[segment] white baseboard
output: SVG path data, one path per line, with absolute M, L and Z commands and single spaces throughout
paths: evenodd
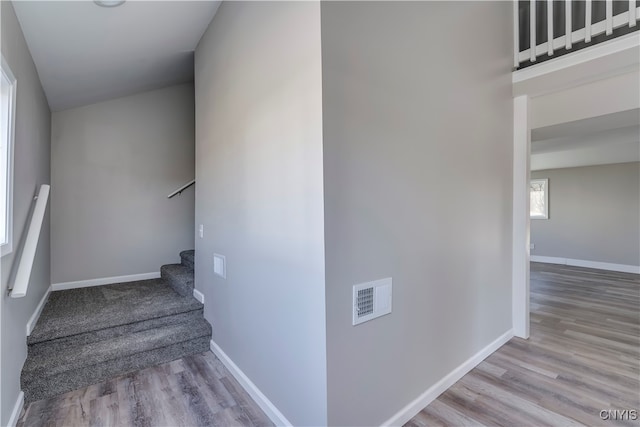
M 530 260 L 533 262 L 537 262 L 555 264 L 573 266 L 612 271 L 629 273 L 640 274 L 640 266 L 629 265 L 610 263 L 593 261 L 573 259 L 558 257 L 554 257 L 531 255 Z
M 511 339 L 514 335 L 512 328 L 499 337 L 487 346 L 456 368 L 432 386 L 410 403 L 381 425 L 386 426 L 402 426 L 438 397 L 441 394 L 454 384 L 491 354 Z
M 204 294 L 199 291 L 196 289 L 193 290 L 193 295 L 196 300 L 197 300 L 202 304 L 204 304 L 205 299 Z
M 10 417 L 9 419 L 8 426 L 11 427 L 15 427 L 18 421 L 22 411 L 24 402 L 24 392 L 20 391 Z
M 50 293 L 52 289 L 52 286 L 49 286 L 32 315 L 29 319 L 26 325 L 26 336 L 29 337 L 38 320 Z
M 564 258 L 552 257 L 543 256 L 531 255 L 530 257 L 530 261 L 533 262 L 539 262 L 544 263 L 557 264 L 566 265 L 566 259 Z
M 109 284 L 129 282 L 143 280 L 160 278 L 160 272 L 154 272 L 150 273 L 146 273 L 130 275 L 101 278 L 69 282 L 55 283 L 51 285 L 51 290 L 54 291 L 88 287 L 105 285 Z
M 257 387 L 231 359 L 226 354 L 212 339 L 209 344 L 211 350 L 232 374 L 235 378 L 270 419 L 276 426 L 293 426 L 286 418 L 277 408 Z

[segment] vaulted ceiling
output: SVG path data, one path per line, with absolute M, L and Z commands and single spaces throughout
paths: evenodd
M 119 7 L 111 8 L 100 7 L 92 1 L 18 1 L 12 2 L 37 69 L 51 109 L 57 111 L 173 84 L 193 81 L 193 51 L 216 12 L 221 1 L 128 1 Z

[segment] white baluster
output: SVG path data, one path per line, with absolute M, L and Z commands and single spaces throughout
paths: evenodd
M 553 42 L 553 32 L 554 34 L 553 27 L 553 0 L 547 0 L 547 35 L 548 51 L 548 55 L 553 55 L 554 51 Z
M 519 0 L 513 0 L 513 14 L 514 46 L 514 67 L 517 68 L 520 62 L 519 59 L 520 48 L 519 37 Z
M 566 49 L 571 49 L 572 45 L 572 4 L 571 0 L 565 0 L 565 45 Z
M 592 13 L 592 0 L 586 0 L 585 7 L 585 42 L 588 43 L 591 41 L 591 35 Z
M 536 5 L 536 0 L 530 0 L 530 59 L 532 63 L 536 61 Z
M 636 0 L 629 0 L 629 27 L 634 27 L 636 24 L 636 18 L 637 20 L 636 13 Z
M 611 35 L 613 31 L 613 4 L 612 0 L 606 0 L 606 35 Z

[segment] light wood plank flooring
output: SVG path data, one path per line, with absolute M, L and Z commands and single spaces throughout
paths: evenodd
M 150 427 L 163 426 L 273 426 L 271 422 L 212 352 L 207 352 L 136 372 L 78 390 L 50 399 L 31 403 L 23 411 L 17 426 L 146 426 Z
M 562 426 L 585 425 L 591 426 L 640 425 L 638 420 L 602 420 L 600 410 L 619 409 L 637 410 L 640 418 L 640 277 L 636 275 L 548 264 L 531 263 L 531 332 L 529 340 L 514 338 L 484 361 L 407 423 L 407 427 L 479 425 L 494 426 Z
M 640 425 L 638 421 L 603 421 L 599 414 L 602 409 L 640 409 L 639 357 L 640 349 L 640 278 L 636 275 L 534 263 L 531 270 L 531 336 L 529 340 L 513 339 L 474 369 L 408 423 L 408 427 L 478 425 L 509 426 Z M 255 426 L 272 425 L 268 419 L 212 353 L 204 353 L 131 374 L 47 400 L 31 403 L 23 412 L 18 426 L 162 426 L 229 425 Z

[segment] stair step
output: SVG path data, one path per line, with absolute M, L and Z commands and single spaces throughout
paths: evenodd
M 192 270 L 194 270 L 195 250 L 188 250 L 180 252 L 181 262 L 184 266 L 191 269 Z
M 194 287 L 194 277 L 193 270 L 181 264 L 170 264 L 161 266 L 161 276 L 171 287 L 174 291 L 183 296 L 192 296 Z
M 98 335 L 103 334 L 107 337 L 119 335 L 117 331 L 104 331 L 110 328 L 118 327 L 125 332 L 130 324 L 154 320 L 158 326 L 164 323 L 172 323 L 171 319 L 162 319 L 170 316 L 202 310 L 203 305 L 191 297 L 181 297 L 166 283 L 160 279 L 141 281 L 52 292 L 36 326 L 27 340 L 28 345 L 32 345 L 62 338 L 75 336 L 80 341 L 90 342 L 93 340 L 81 336 L 94 333 Z M 145 329 L 142 324 L 138 330 Z M 137 327 L 131 327 L 133 331 Z
M 27 340 L 28 356 L 21 373 L 21 384 L 27 403 L 51 397 L 135 371 L 209 350 L 212 326 L 203 318 L 203 305 L 193 298 L 194 278 L 194 250 L 180 252 L 181 264 L 161 266 L 161 278 L 141 281 L 52 292 L 36 326 Z
M 27 402 L 44 399 L 133 371 L 180 358 L 186 355 L 207 351 L 212 328 L 204 318 L 196 321 L 147 330 L 87 344 L 69 346 L 54 353 L 29 354 L 22 372 L 21 383 Z
M 29 356 L 37 356 L 41 354 L 52 354 L 62 350 L 70 346 L 78 346 L 118 337 L 123 335 L 130 334 L 177 324 L 193 322 L 203 318 L 203 308 L 185 312 L 136 322 L 78 334 L 39 342 L 28 345 Z

